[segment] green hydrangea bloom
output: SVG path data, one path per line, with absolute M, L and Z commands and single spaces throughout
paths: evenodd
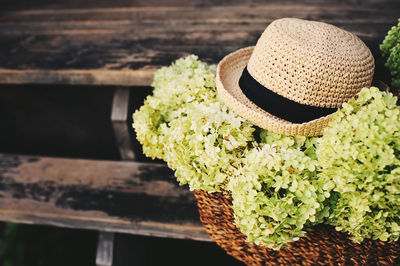
M 143 151 L 147 156 L 159 158 L 165 160 L 171 168 L 175 170 L 175 174 L 180 184 L 189 184 L 190 189 L 201 189 L 209 192 L 220 191 L 230 174 L 234 172 L 239 168 L 241 159 L 253 138 L 254 127 L 231 111 L 218 99 L 215 87 L 215 67 L 206 64 L 198 60 L 196 56 L 190 56 L 184 59 L 180 59 L 170 66 L 162 68 L 156 72 L 152 86 L 154 87 L 153 95 L 147 97 L 144 104 L 133 116 L 133 126 L 137 134 L 137 138 L 143 146 Z
M 366 238 L 395 241 L 399 239 L 400 229 L 400 107 L 396 105 L 397 97 L 379 91 L 376 87 L 363 89 L 356 100 L 351 100 L 347 103 L 343 104 L 343 108 L 336 114 L 320 140 L 317 150 L 318 159 L 321 167 L 320 178 L 333 180 L 335 185 L 335 194 L 332 201 L 333 209 L 328 222 L 335 226 L 337 230 L 350 233 L 354 241 L 359 242 Z
M 393 26 L 385 38 L 383 42 L 380 46 L 381 51 L 383 52 L 383 56 L 387 56 L 388 58 L 385 66 L 389 68 L 391 72 L 392 78 L 392 85 L 394 89 L 400 89 L 400 18 L 397 26 Z
M 287 243 L 298 239 L 306 234 L 306 230 L 312 225 L 321 222 L 328 214 L 328 208 L 324 206 L 324 201 L 329 195 L 330 187 L 324 186 L 323 181 L 317 178 L 317 163 L 315 155 L 315 138 L 285 136 L 264 130 L 261 133 L 262 142 L 258 147 L 251 150 L 244 160 L 244 166 L 234 178 L 228 183 L 228 188 L 232 193 L 235 222 L 242 232 L 247 235 L 248 241 L 267 246 L 274 249 L 279 249 Z

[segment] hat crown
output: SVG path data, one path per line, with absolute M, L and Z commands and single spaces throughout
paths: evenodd
M 355 35 L 339 28 L 325 23 L 291 18 L 277 19 L 269 25 L 260 37 L 247 65 L 250 75 L 262 85 L 272 91 L 282 96 L 299 103 L 307 105 L 323 107 L 339 107 L 359 92 L 364 87 L 371 86 L 374 70 L 374 59 L 368 47 Z

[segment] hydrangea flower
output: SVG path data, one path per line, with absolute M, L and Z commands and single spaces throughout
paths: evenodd
M 285 136 L 264 130 L 261 133 L 262 142 L 258 147 L 251 150 L 244 160 L 243 167 L 235 177 L 231 179 L 228 188 L 232 193 L 235 222 L 242 232 L 247 235 L 248 241 L 267 246 L 274 249 L 279 249 L 286 243 L 297 240 L 306 234 L 306 230 L 314 224 L 322 222 L 324 217 L 328 215 L 329 208 L 325 206 L 324 202 L 329 195 L 330 187 L 326 187 L 322 181 L 317 178 L 317 163 L 315 155 L 315 138 Z
M 334 187 L 335 194 L 332 198 L 332 204 L 334 208 L 327 222 L 335 226 L 337 230 L 350 233 L 354 241 L 360 242 L 365 238 L 394 241 L 398 240 L 400 232 L 400 107 L 396 105 L 397 98 L 380 91 L 376 88 L 363 88 L 358 98 L 343 104 L 343 108 L 335 116 L 319 141 L 317 152 L 318 159 L 321 166 L 319 177 L 326 179 L 332 179 Z
M 221 191 L 231 173 L 237 171 L 245 150 L 249 148 L 250 144 L 254 139 L 253 134 L 255 127 L 231 111 L 218 99 L 215 87 L 215 67 L 206 64 L 198 60 L 196 56 L 190 56 L 183 59 L 179 59 L 172 66 L 162 68 L 156 72 L 152 86 L 154 87 L 153 95 L 147 97 L 144 104 L 133 116 L 133 123 L 138 139 L 143 146 L 144 153 L 148 156 L 165 160 L 171 168 L 175 170 L 175 174 L 180 184 L 189 184 L 190 190 L 199 189 L 210 192 Z

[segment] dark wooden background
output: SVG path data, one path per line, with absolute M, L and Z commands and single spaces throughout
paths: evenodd
M 400 2 L 396 0 L 375 0 L 357 1 L 353 0 L 263 1 L 185 1 L 181 0 L 165 1 L 105 1 L 42 1 L 3 1 L 0 16 L 0 83 L 16 84 L 27 83 L 102 85 L 122 85 L 126 86 L 149 85 L 155 69 L 185 55 L 193 53 L 209 63 L 216 63 L 225 55 L 239 48 L 254 44 L 261 33 L 272 20 L 284 17 L 294 17 L 327 22 L 356 33 L 369 46 L 380 64 L 378 46 L 391 26 L 395 24 L 399 15 Z

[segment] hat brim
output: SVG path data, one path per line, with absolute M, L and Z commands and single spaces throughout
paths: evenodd
M 261 109 L 246 97 L 239 86 L 239 79 L 251 56 L 254 46 L 238 50 L 226 56 L 219 63 L 217 68 L 216 81 L 217 90 L 220 98 L 227 106 L 237 114 L 257 126 L 281 134 L 296 136 L 315 136 L 322 135 L 324 127 L 327 127 L 329 122 L 334 114 L 332 114 L 304 123 L 293 123 L 277 117 Z

